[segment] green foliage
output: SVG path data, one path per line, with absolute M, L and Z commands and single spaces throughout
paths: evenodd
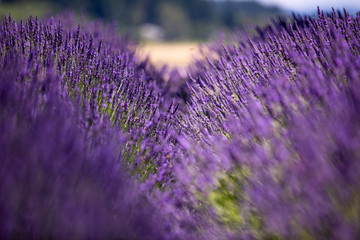
M 243 167 L 239 167 L 228 173 L 222 178 L 218 180 L 218 187 L 214 190 L 210 192 L 209 196 L 209 200 L 216 212 L 221 221 L 227 226 L 231 229 L 235 229 L 242 225 L 244 221 L 242 211 L 240 207 L 240 202 L 244 197 L 242 187 L 246 184 L 246 180 L 250 174 L 250 170 L 245 166 Z
M 55 2 L 32 1 L 26 1 L 22 2 L 6 2 L 0 3 L 0 15 L 2 20 L 4 16 L 8 16 L 11 11 L 11 13 L 13 18 L 19 21 L 27 19 L 30 15 L 32 16 L 36 16 L 40 18 L 45 16 L 48 14 L 52 14 L 60 10 L 59 5 Z

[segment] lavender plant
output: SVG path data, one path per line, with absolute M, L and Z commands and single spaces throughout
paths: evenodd
M 71 21 L 63 28 L 60 19 L 41 20 L 30 18 L 25 24 L 16 22 L 10 17 L 2 21 L 0 33 L 0 84 L 1 168 L 0 204 L 1 214 L 1 239 L 23 238 L 84 239 L 177 239 L 176 235 L 171 234 L 172 227 L 156 206 L 155 198 L 149 194 L 157 183 L 163 184 L 171 180 L 165 161 L 170 162 L 168 152 L 173 145 L 169 140 L 168 128 L 176 109 L 175 101 L 162 92 L 162 75 L 146 62 L 136 62 L 131 44 L 115 35 L 112 39 L 104 32 L 105 39 L 102 44 L 101 36 L 94 37 L 94 29 L 86 25 L 90 30 L 82 34 L 79 27 L 71 25 Z M 149 178 L 147 185 L 135 180 Z
M 1 62 L 0 87 L 0 149 L 1 168 L 0 199 L 0 235 L 2 239 L 103 239 L 165 239 L 164 222 L 157 222 L 162 218 L 147 195 L 121 167 L 121 151 L 117 149 L 127 138 L 113 128 L 109 129 L 105 121 L 96 126 L 98 131 L 87 131 L 78 124 L 82 113 L 61 88 L 61 79 L 55 75 L 51 66 L 43 74 L 39 71 L 28 76 L 25 62 L 20 55 L 8 53 Z M 112 133 L 106 134 L 110 129 Z
M 127 143 L 122 147 L 127 149 L 123 153 L 124 163 L 141 178 L 145 179 L 150 175 L 157 172 L 157 168 L 169 162 L 169 150 L 165 151 L 165 145 L 169 145 L 168 150 L 173 145 L 169 140 L 168 132 L 178 104 L 176 98 L 167 95 L 166 86 L 162 76 L 162 72 L 157 71 L 147 60 L 140 62 L 135 60 L 134 51 L 134 44 L 127 39 L 119 37 L 111 27 L 99 30 L 103 24 L 99 22 L 83 24 L 85 30 L 81 31 L 81 26 L 76 24 L 76 18 L 72 15 L 67 14 L 59 17 L 46 20 L 40 20 L 31 18 L 26 22 L 17 23 L 10 17 L 5 19 L 1 27 L 1 52 L 3 57 L 8 51 L 16 51 L 22 58 L 29 59 L 27 69 L 30 73 L 34 71 L 45 71 L 53 63 L 56 72 L 62 79 L 62 88 L 71 96 L 81 96 L 81 102 L 83 113 L 82 123 L 84 128 L 90 129 L 104 118 L 109 118 L 112 125 L 120 127 L 123 132 L 128 138 Z M 158 179 L 164 182 L 169 179 Z M 168 171 L 165 175 L 171 175 Z M 66 19 L 63 24 L 62 19 Z
M 260 31 L 257 36 L 241 37 L 233 46 L 217 45 L 213 47 L 219 57 L 200 63 L 189 72 L 190 99 L 187 105 L 189 114 L 178 116 L 184 135 L 178 141 L 188 153 L 177 167 L 179 188 L 191 188 L 193 197 L 201 195 L 201 201 L 211 209 L 225 226 L 225 230 L 235 238 L 266 239 L 357 239 L 360 235 L 358 221 L 360 215 L 359 206 L 359 131 L 358 100 L 360 49 L 359 29 L 360 25 L 360 14 L 353 18 L 345 10 L 343 15 L 334 11 L 327 15 L 319 10 L 318 18 L 298 17 L 286 23 L 280 20 Z M 183 178 L 186 171 L 189 175 Z

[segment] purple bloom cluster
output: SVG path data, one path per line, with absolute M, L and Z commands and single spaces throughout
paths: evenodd
M 146 61 L 140 62 L 135 61 L 133 44 L 126 39 L 119 37 L 114 30 L 103 28 L 99 34 L 100 23 L 85 23 L 83 33 L 72 15 L 65 18 L 42 20 L 30 18 L 26 23 L 14 21 L 11 16 L 3 21 L 0 27 L 0 150 L 1 167 L 0 204 L 1 239 L 41 238 L 68 239 L 167 239 L 168 226 L 149 194 L 156 185 L 164 185 L 172 179 L 169 172 L 171 156 L 170 126 L 179 101 L 170 96 L 160 73 Z
M 190 184 L 197 187 L 193 194 L 203 193 L 203 202 L 211 205 L 218 218 L 234 238 L 267 239 L 358 239 L 360 235 L 360 154 L 360 117 L 359 113 L 360 87 L 360 14 L 353 18 L 345 10 L 343 14 L 334 11 L 327 15 L 319 10 L 318 18 L 297 17 L 288 22 L 280 19 L 264 29 L 259 29 L 257 35 L 236 37 L 234 46 L 218 43 L 211 47 L 218 57 L 205 62 L 201 61 L 189 71 L 189 82 L 190 98 L 187 104 L 189 114 L 178 116 L 184 135 L 181 139 L 182 145 L 188 152 L 177 171 L 192 176 L 185 179 L 179 174 L 178 179 L 185 186 Z
M 51 67 L 43 73 L 39 72 L 27 75 L 26 62 L 17 54 L 6 54 L 1 63 L 0 88 L 0 157 L 1 161 L 0 206 L 0 235 L 2 239 L 135 239 L 164 239 L 161 232 L 162 225 L 158 221 L 160 217 L 154 205 L 125 171 L 120 167 L 121 153 L 114 150 L 127 139 L 118 131 L 105 135 L 108 128 L 105 123 L 98 124 L 94 130 L 87 131 L 79 126 L 79 119 L 83 118 L 77 108 L 59 87 L 60 79 L 55 75 Z
M 165 151 L 165 145 L 172 146 L 169 140 L 171 132 L 169 128 L 178 106 L 182 99 L 172 96 L 163 78 L 163 73 L 156 70 L 148 61 L 136 62 L 134 54 L 134 44 L 126 38 L 120 38 L 112 26 L 104 27 L 101 22 L 94 22 L 78 25 L 74 16 L 69 13 L 63 16 L 42 21 L 31 18 L 25 22 L 18 23 L 11 19 L 11 16 L 4 21 L 1 27 L 1 50 L 2 54 L 14 52 L 25 60 L 27 75 L 31 75 L 35 72 L 42 72 L 53 66 L 55 73 L 61 80 L 61 86 L 73 100 L 80 103 L 83 115 L 80 121 L 83 127 L 89 130 L 96 127 L 98 123 L 108 119 L 112 126 L 118 126 L 128 139 L 127 144 L 121 146 L 127 150 L 122 152 L 129 168 L 138 173 L 139 177 L 144 178 L 157 171 L 156 168 L 169 163 L 170 150 Z M 168 171 L 163 170 L 165 175 L 169 175 Z M 163 182 L 167 180 L 158 178 Z
M 166 82 L 164 71 L 155 69 L 147 60 L 139 61 L 134 54 L 135 45 L 126 38 L 119 37 L 112 26 L 107 27 L 99 22 L 76 24 L 72 15 L 43 20 L 31 18 L 23 23 L 6 18 L 0 26 L 0 157 L 1 161 L 0 204 L 0 233 L 2 238 L 109 239 L 360 239 L 360 15 L 353 17 L 345 11 L 326 14 L 320 11 L 316 18 L 294 16 L 289 20 L 278 19 L 255 34 L 234 34 L 234 39 L 212 44 L 207 61 L 199 61 L 188 69 L 188 79 L 183 79 L 174 71 Z

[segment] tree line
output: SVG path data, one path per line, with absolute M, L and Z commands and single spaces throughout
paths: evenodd
M 243 1 L 239 2 L 233 1 L 190 0 L 90 0 L 44 0 L 42 1 L 54 3 L 62 8 L 85 12 L 91 16 L 98 17 L 109 20 L 116 20 L 119 24 L 121 28 L 135 28 L 144 23 L 150 23 L 158 25 L 165 31 L 167 40 L 190 38 L 202 39 L 206 38 L 216 29 L 225 29 L 242 28 L 250 23 L 259 24 L 267 18 L 281 14 L 281 10 L 276 7 L 269 7 L 262 5 L 256 1 Z M 29 2 L 33 0 L 6 0 L 2 2 Z

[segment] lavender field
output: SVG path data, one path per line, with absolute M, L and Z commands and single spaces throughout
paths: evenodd
M 16 21 L 9 15 L 0 24 L 0 239 L 206 239 L 254 239 L 265 240 L 360 239 L 360 12 L 355 17 L 345 11 L 325 13 L 319 9 L 316 17 L 296 16 L 274 20 L 265 27 L 257 28 L 256 33 L 234 32 L 230 39 L 214 41 L 202 56 L 187 67 L 185 77 L 179 70 L 155 67 L 148 59 L 136 56 L 137 45 L 127 36 L 120 36 L 115 26 L 97 21 L 79 21 L 70 13 L 42 19 L 31 17 L 25 21 Z

